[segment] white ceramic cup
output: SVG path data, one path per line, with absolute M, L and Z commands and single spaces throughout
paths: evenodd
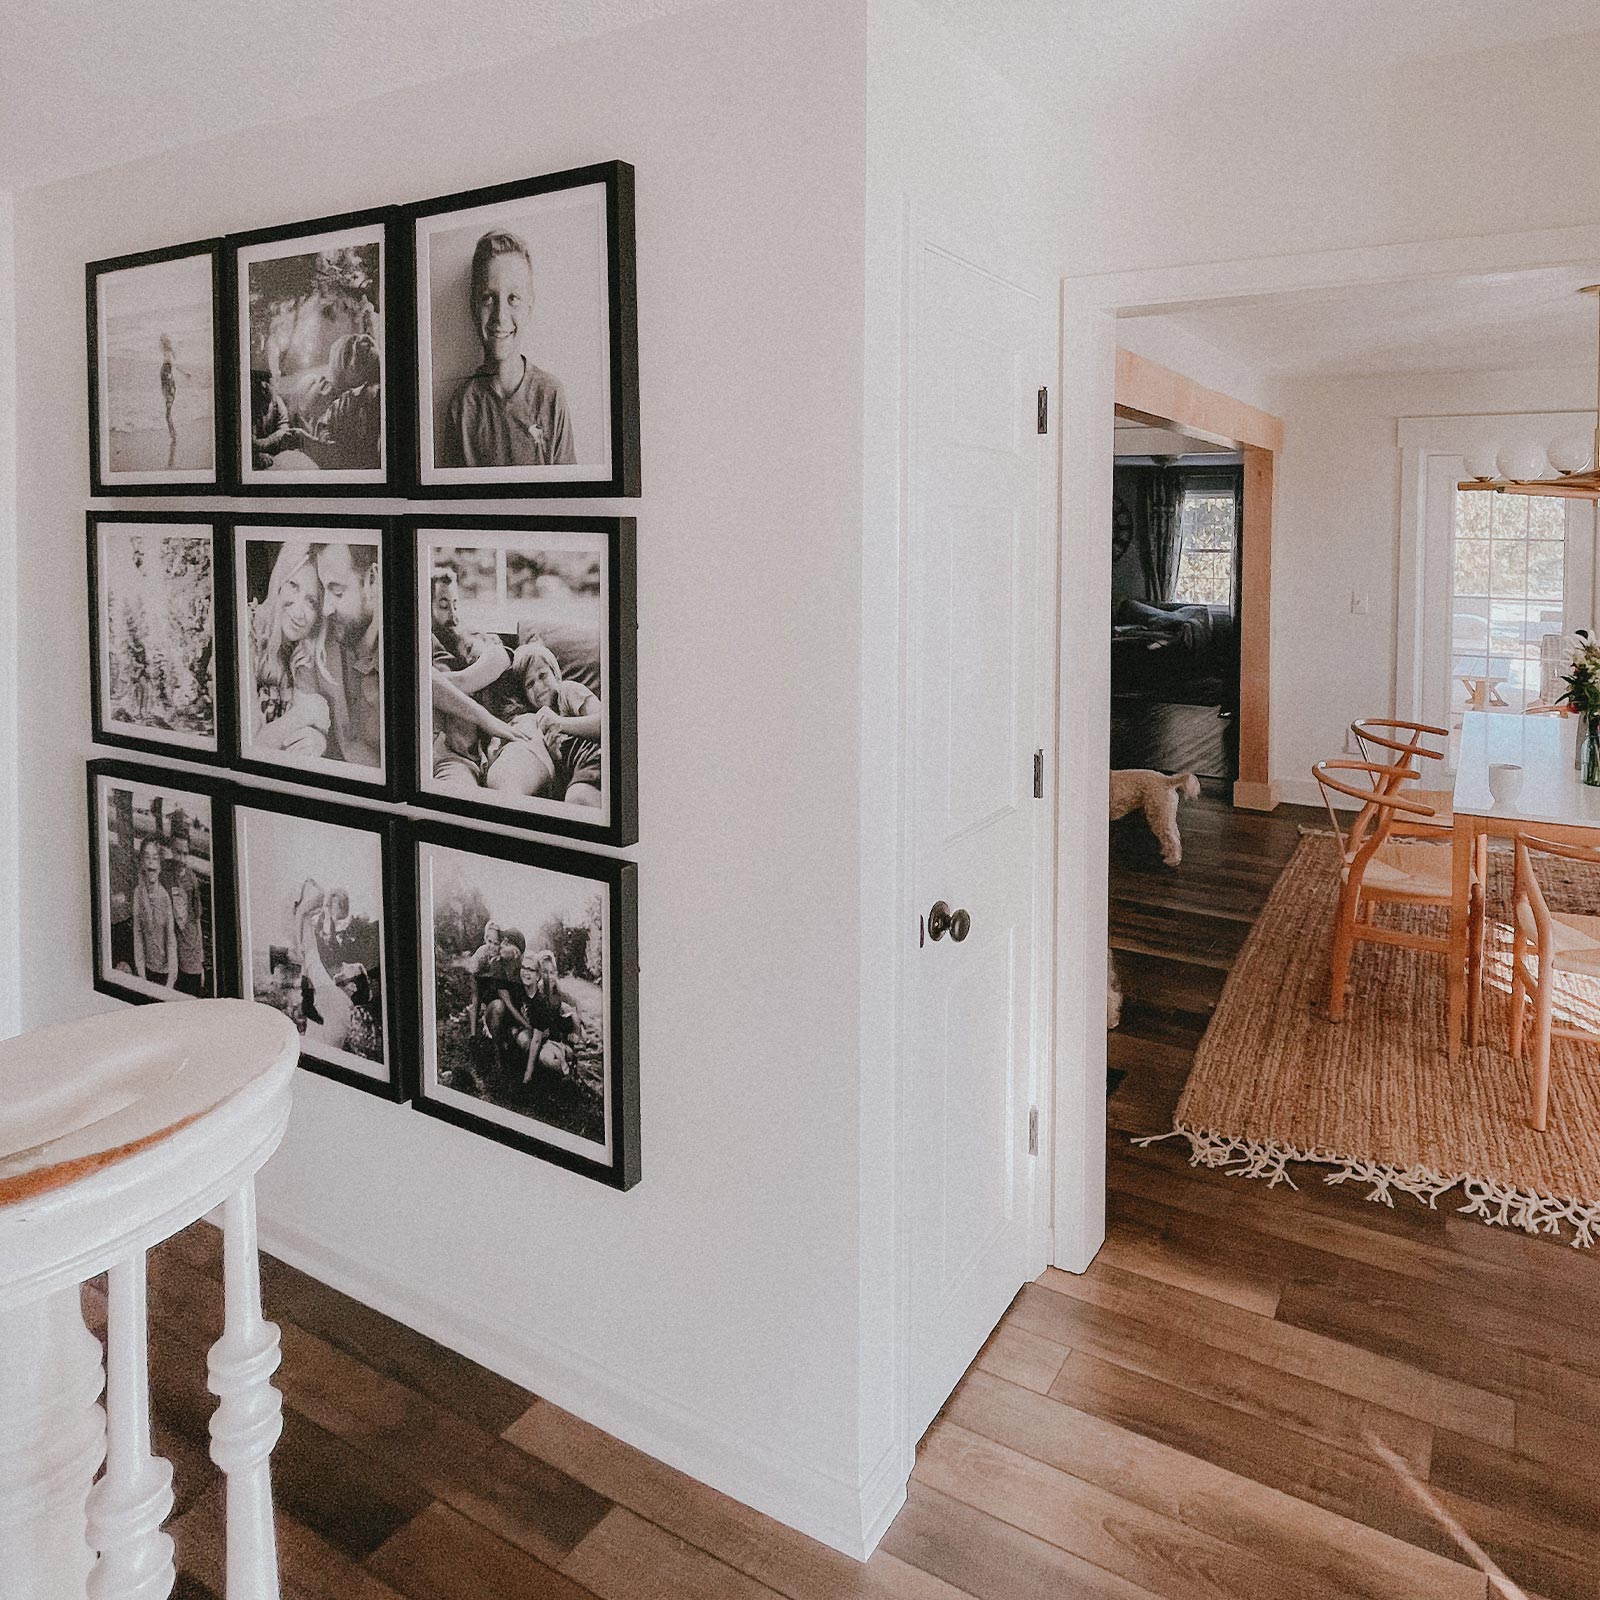
M 1494 763 L 1489 766 L 1488 777 L 1489 790 L 1496 805 L 1508 808 L 1513 807 L 1521 792 L 1524 778 L 1524 771 L 1521 765 L 1512 763 Z

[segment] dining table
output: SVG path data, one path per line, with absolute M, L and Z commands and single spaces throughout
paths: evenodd
M 1453 1063 L 1460 1055 L 1467 1012 L 1470 894 L 1475 843 L 1480 836 L 1511 838 L 1520 833 L 1566 843 L 1600 845 L 1600 787 L 1583 784 L 1576 761 L 1583 721 L 1573 716 L 1468 710 L 1464 715 L 1457 749 L 1452 804 L 1452 894 L 1448 975 L 1448 1053 Z M 1498 802 L 1490 791 L 1490 770 L 1494 765 L 1520 768 L 1520 785 L 1513 776 Z

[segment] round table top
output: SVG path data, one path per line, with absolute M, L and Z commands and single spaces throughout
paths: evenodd
M 251 1001 L 220 999 L 171 1002 L 124 1010 L 34 1031 L 0 1042 L 0 1206 L 11 1205 L 61 1187 L 146 1150 L 201 1119 L 263 1077 L 292 1068 L 299 1055 L 299 1037 L 292 1023 L 277 1010 Z

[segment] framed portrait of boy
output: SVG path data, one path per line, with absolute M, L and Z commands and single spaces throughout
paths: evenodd
M 399 1002 L 398 973 L 409 963 L 391 854 L 393 822 L 383 814 L 273 791 L 238 789 L 231 811 L 235 868 L 239 993 L 287 1014 L 301 1034 L 301 1065 L 322 1075 L 395 1101 L 403 1099 L 408 1017 Z
M 228 520 L 232 578 L 230 637 L 234 655 L 233 762 L 238 768 L 321 788 L 385 797 L 396 794 L 404 767 L 396 748 L 407 740 L 410 718 L 404 707 L 411 679 L 407 672 L 391 672 L 388 658 L 399 591 L 388 568 L 392 535 L 386 518 L 262 514 L 237 515 Z
M 637 841 L 635 526 L 631 518 L 444 516 L 406 518 L 401 536 L 411 563 L 414 684 L 413 799 L 423 806 L 613 845 Z
M 229 369 L 230 480 L 240 492 L 271 494 L 394 494 L 404 471 L 403 418 L 407 385 L 395 383 L 398 315 L 410 304 L 392 211 L 381 208 L 232 237 L 226 242 L 225 283 L 233 333 Z
M 216 493 L 223 484 L 221 441 L 222 410 L 217 397 L 225 359 L 225 304 L 222 292 L 222 242 L 207 240 L 89 263 L 86 267 L 90 489 L 95 496 L 160 493 L 171 489 L 186 494 Z
M 230 706 L 228 694 L 229 549 L 212 516 L 190 512 L 88 512 L 86 518 L 90 612 L 92 734 L 95 742 L 212 763 L 227 760 L 225 722 Z
M 637 949 L 637 867 L 629 862 L 432 822 L 406 820 L 399 825 L 416 917 L 419 1024 L 413 1103 L 417 1109 L 618 1188 L 631 1188 L 640 1177 Z
M 406 210 L 413 246 L 416 347 L 416 489 L 425 495 L 548 495 L 635 496 L 639 493 L 639 423 L 632 166 L 611 162 L 431 200 Z
M 172 777 L 160 767 L 99 759 L 87 765 L 92 944 L 96 990 L 135 1003 L 230 996 L 234 959 L 231 889 L 233 876 L 226 787 L 211 778 L 187 773 Z

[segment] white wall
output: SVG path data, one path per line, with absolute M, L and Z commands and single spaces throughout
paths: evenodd
M 21 660 L 24 1021 L 32 1025 L 92 1010 L 82 773 L 89 724 L 83 521 L 87 485 L 82 264 L 92 258 L 621 157 L 637 165 L 643 500 L 577 510 L 638 512 L 643 1183 L 624 1196 L 443 1124 L 302 1073 L 289 1138 L 261 1180 L 264 1237 L 283 1253 L 714 1484 L 844 1547 L 860 1546 L 858 1167 L 861 946 L 858 877 L 860 791 L 854 709 L 860 697 L 864 10 L 857 0 L 748 0 L 574 45 L 487 72 L 26 192 L 18 201 Z
M 12 195 L 0 191 L 0 1039 L 21 1028 L 20 919 L 20 846 L 18 821 L 17 702 L 17 638 L 16 403 L 14 241 Z
M 1288 801 L 1318 803 L 1310 765 L 1343 749 L 1346 726 L 1357 716 L 1392 714 L 1395 693 L 1401 460 L 1396 431 L 1399 417 L 1591 409 L 1594 402 L 1594 373 L 1586 367 L 1494 373 L 1414 374 L 1342 379 L 1283 379 L 1277 391 L 1285 428 L 1273 542 L 1273 669 L 1272 772 Z M 1367 615 L 1350 613 L 1352 588 L 1369 595 Z

